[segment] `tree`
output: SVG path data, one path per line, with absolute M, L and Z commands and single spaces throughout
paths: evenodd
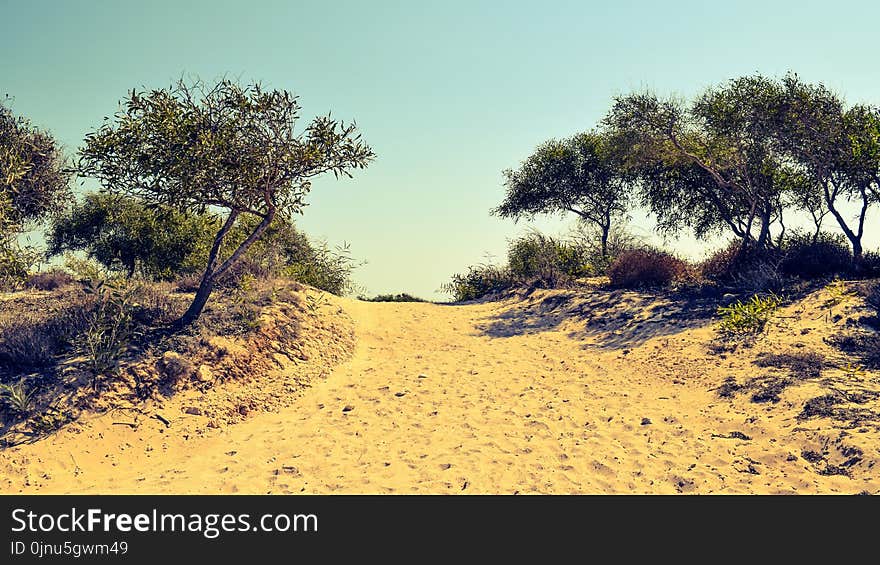
M 880 197 L 880 110 L 864 105 L 856 105 L 847 109 L 842 99 L 821 84 L 806 84 L 792 73 L 783 79 L 784 97 L 779 116 L 779 126 L 775 134 L 776 140 L 796 166 L 816 186 L 824 207 L 833 216 L 851 244 L 854 258 L 858 262 L 863 252 L 862 240 L 868 208 Z M 841 206 L 845 203 L 852 203 L 858 208 L 854 219 L 847 219 Z
M 578 134 L 565 140 L 551 140 L 544 143 L 515 170 L 504 170 L 506 193 L 505 200 L 492 212 L 500 216 L 513 218 L 532 217 L 538 214 L 574 213 L 584 222 L 599 228 L 602 256 L 607 257 L 608 236 L 613 222 L 626 214 L 632 181 L 622 169 L 613 143 L 603 134 L 592 131 Z
M 102 193 L 90 193 L 79 203 L 73 205 L 53 219 L 47 235 L 47 255 L 51 257 L 67 251 L 85 250 L 89 256 L 110 270 L 122 270 L 130 277 L 137 272 L 146 277 L 156 279 L 167 279 L 179 274 L 198 251 L 207 238 L 209 244 L 220 223 L 209 214 L 185 214 L 167 206 L 149 208 L 140 200 L 134 197 Z
M 361 139 L 354 124 L 347 125 L 328 116 L 313 119 L 301 133 L 294 130 L 301 109 L 295 96 L 284 90 L 265 90 L 259 85 L 242 86 L 225 79 L 210 87 L 181 80 L 171 87 L 147 92 L 131 91 L 114 117 L 87 137 L 78 162 L 82 174 L 99 179 L 106 190 L 139 197 L 151 205 L 166 205 L 182 211 L 201 212 L 211 209 L 222 211 L 226 216 L 214 239 L 194 301 L 177 324 L 186 327 L 199 317 L 219 277 L 231 268 L 278 216 L 288 217 L 301 212 L 313 178 L 324 173 L 351 176 L 350 170 L 363 168 L 375 157 L 372 151 Z M 249 236 L 224 259 L 219 256 L 225 240 L 241 214 L 255 215 L 261 219 Z
M 772 136 L 780 92 L 779 84 L 760 75 L 734 79 L 722 87 L 709 89 L 690 104 L 675 98 L 661 99 L 652 93 L 633 94 L 617 98 L 604 124 L 625 149 L 627 166 L 639 177 L 644 201 L 656 216 L 661 230 L 674 233 L 689 226 L 699 238 L 727 228 L 741 239 L 743 247 L 752 246 L 765 248 L 774 246 L 771 227 L 782 220 L 784 194 L 791 188 L 785 183 L 792 178 L 778 154 Z
M 29 121 L 21 117 L 15 117 L 9 108 L 0 103 L 0 233 L 5 237 L 13 237 L 30 222 L 38 221 L 57 208 L 69 195 L 69 172 L 66 168 L 63 153 L 51 135 L 31 125 Z

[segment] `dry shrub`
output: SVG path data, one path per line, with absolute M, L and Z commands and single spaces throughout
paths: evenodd
M 59 270 L 53 270 L 42 273 L 36 273 L 29 276 L 25 286 L 33 289 L 45 291 L 51 291 L 71 285 L 74 281 L 73 277 L 67 272 Z
M 740 242 L 733 242 L 726 247 L 716 251 L 708 256 L 699 266 L 699 271 L 702 278 L 725 285 L 749 291 L 780 291 L 784 285 L 784 277 L 779 267 L 780 259 L 779 254 L 766 250 L 742 249 Z
M 620 254 L 609 267 L 607 273 L 612 285 L 625 288 L 646 287 L 660 287 L 667 286 L 674 282 L 685 280 L 689 273 L 689 266 L 687 262 L 667 252 L 658 249 L 645 248 L 626 251 Z
M 4 310 L 0 314 L 0 364 L 12 367 L 44 367 L 52 364 L 55 356 L 68 348 L 88 324 L 89 314 L 94 306 L 94 301 L 80 293 L 70 293 L 53 300 L 42 300 L 38 303 L 27 303 L 23 301 L 11 301 L 4 305 Z
M 141 324 L 152 325 L 160 325 L 169 324 L 179 319 L 190 301 L 187 297 L 172 295 L 173 285 L 166 283 L 156 283 L 139 287 L 135 292 L 134 299 L 136 306 L 134 310 L 134 319 Z

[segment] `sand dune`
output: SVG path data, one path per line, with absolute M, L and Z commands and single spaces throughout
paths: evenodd
M 203 417 L 174 412 L 174 398 L 164 409 L 176 416 L 168 429 L 158 420 L 141 418 L 136 429 L 118 422 L 131 417 L 117 411 L 67 428 L 42 441 L 6 449 L 0 455 L 0 487 L 4 492 L 201 493 L 850 493 L 880 491 L 878 425 L 851 427 L 827 418 L 797 419 L 806 400 L 822 393 L 828 382 L 804 380 L 781 391 L 779 402 L 755 403 L 747 395 L 719 396 L 718 388 L 732 375 L 738 383 L 773 370 L 757 368 L 751 361 L 763 351 L 807 348 L 838 357 L 821 339 L 835 328 L 821 319 L 821 294 L 811 295 L 782 312 L 763 339 L 747 350 L 729 354 L 709 351 L 714 338 L 710 304 L 681 304 L 636 293 L 574 293 L 541 291 L 520 299 L 455 306 L 413 303 L 369 303 L 343 299 L 340 304 L 354 318 L 358 342 L 353 358 L 305 391 L 294 404 L 220 429 L 210 428 Z M 877 387 L 869 374 L 859 386 Z M 824 374 L 833 377 L 841 371 L 829 368 Z

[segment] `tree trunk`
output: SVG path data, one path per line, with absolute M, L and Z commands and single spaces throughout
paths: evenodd
M 829 191 L 827 184 L 823 186 L 826 203 L 827 208 L 837 221 L 839 226 L 851 243 L 854 263 L 858 263 L 861 257 L 863 251 L 861 241 L 861 226 L 863 226 L 865 212 L 867 208 L 867 202 L 863 202 L 860 226 L 860 233 L 854 232 L 849 226 L 846 221 L 837 209 L 834 203 L 837 194 L 836 190 L 833 194 Z
M 602 229 L 601 240 L 601 255 L 603 259 L 607 259 L 608 255 L 608 242 L 610 229 L 610 225 L 603 225 L 601 229 Z
M 201 314 L 212 292 L 215 282 L 214 277 L 203 278 L 193 301 L 188 309 L 181 318 L 177 321 L 176 325 L 181 328 L 191 325 Z
M 771 214 L 769 210 L 763 210 L 760 216 L 761 223 L 760 230 L 757 242 L 757 248 L 762 250 L 767 248 L 770 234 Z
M 191 325 L 201 314 L 213 289 L 216 279 L 215 267 L 220 249 L 226 236 L 231 229 L 239 214 L 237 210 L 232 210 L 220 230 L 215 237 L 212 247 L 210 251 L 207 264 L 194 300 L 184 314 L 175 324 L 178 329 Z
M 219 251 L 223 241 L 234 222 L 239 212 L 232 212 L 216 237 L 210 254 L 207 268 L 193 302 L 187 311 L 177 322 L 177 327 L 185 327 L 193 323 L 201 314 L 218 278 L 237 262 L 241 256 L 262 234 L 273 220 L 276 212 L 272 207 L 254 231 L 220 266 L 215 268 Z

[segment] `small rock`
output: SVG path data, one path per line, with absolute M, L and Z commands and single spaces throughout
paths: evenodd
M 355 409 L 354 408 L 352 405 L 345 405 L 342 410 L 343 413 L 346 413 L 351 411 Z
M 402 391 L 400 392 L 396 392 L 395 395 L 397 397 L 402 397 L 407 393 Z
M 185 408 L 184 411 L 187 414 L 199 416 L 203 414 L 200 408 L 191 406 Z
M 418 377 L 420 379 L 424 379 L 428 378 L 428 375 L 424 374 L 419 374 Z
M 166 351 L 162 354 L 162 361 L 164 365 L 168 366 L 168 365 L 179 361 L 181 358 L 180 354 L 170 350 Z
M 196 376 L 199 381 L 204 383 L 213 381 L 215 377 L 211 369 L 207 365 L 201 364 L 198 368 L 196 372 Z
M 301 476 L 301 474 L 297 467 L 290 465 L 291 466 L 286 465 L 281 468 L 284 473 L 289 474 L 295 476 Z
M 652 424 L 652 421 L 648 418 L 642 418 L 641 423 L 641 425 L 648 425 Z

